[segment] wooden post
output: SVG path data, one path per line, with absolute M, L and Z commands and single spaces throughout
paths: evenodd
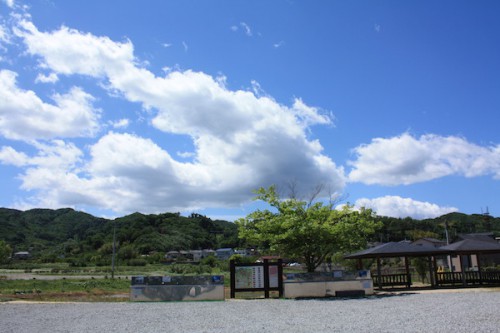
M 382 290 L 382 285 L 381 268 L 381 261 L 380 257 L 377 257 L 377 272 L 378 284 L 379 290 Z
M 282 259 L 278 259 L 278 278 L 279 296 L 281 298 L 283 298 L 284 294 L 283 274 L 283 263 Z
M 484 284 L 483 283 L 481 271 L 480 259 L 479 254 L 476 254 L 477 266 L 478 270 L 479 280 L 480 285 Z
M 406 285 L 409 290 L 411 287 L 411 273 L 410 273 L 408 257 L 406 255 L 404 258 L 405 263 L 406 277 L 407 278 Z
M 437 287 L 438 285 L 438 283 L 437 268 L 438 270 L 436 258 L 435 256 L 432 256 L 433 264 L 433 271 L 432 273 L 434 277 L 434 287 Z
M 264 290 L 266 300 L 268 297 L 269 299 L 269 290 L 270 286 L 269 279 L 269 261 L 268 259 L 264 259 Z
M 463 255 L 459 254 L 461 269 L 462 279 L 462 283 L 464 287 L 467 286 L 466 275 L 463 259 Z
M 429 278 L 431 286 L 432 287 L 434 287 L 435 286 L 434 277 L 433 271 L 432 258 L 433 257 L 429 256 L 427 258 L 428 262 L 429 272 Z

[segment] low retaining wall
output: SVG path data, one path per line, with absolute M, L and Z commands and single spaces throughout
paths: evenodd
M 137 276 L 132 277 L 130 295 L 130 301 L 212 301 L 217 300 L 222 301 L 225 299 L 224 290 L 224 276 L 151 276 L 147 277 Z
M 289 274 L 284 282 L 284 298 L 329 297 L 335 296 L 340 297 L 348 295 L 373 295 L 373 282 L 368 273 L 364 271 L 355 275 L 353 274 L 345 274 L 340 271 L 337 272 L 317 274 Z

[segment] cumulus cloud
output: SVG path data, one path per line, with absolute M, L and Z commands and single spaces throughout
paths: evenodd
M 284 41 L 280 41 L 278 42 L 273 44 L 273 47 L 277 49 L 278 48 L 282 47 L 285 43 Z
M 55 104 L 47 104 L 39 98 L 34 91 L 21 89 L 17 85 L 16 78 L 17 74 L 8 70 L 0 70 L 0 134 L 6 138 L 18 140 L 49 139 L 57 137 L 74 137 L 91 136 L 95 134 L 99 127 L 98 123 L 99 111 L 92 107 L 93 97 L 79 88 L 73 87 L 67 94 L 54 94 L 52 98 Z
M 243 22 L 240 22 L 240 25 L 244 31 L 247 36 L 251 37 L 253 35 L 252 31 L 250 27 L 247 23 Z
M 29 156 L 23 152 L 19 152 L 11 147 L 3 147 L 0 151 L 0 161 L 4 164 L 8 164 L 26 167 L 25 172 L 18 177 L 22 180 L 22 188 L 28 190 L 38 190 L 42 188 L 48 191 L 60 191 L 60 187 L 63 183 L 65 178 L 74 178 L 82 170 L 78 169 L 82 162 L 83 152 L 73 144 L 60 140 L 53 140 L 45 143 L 32 142 L 38 152 L 33 156 Z M 73 186 L 78 189 L 78 184 L 74 182 Z M 47 199 L 51 196 L 45 195 L 40 198 L 46 197 Z
M 0 42 L 5 43 L 10 43 L 10 35 L 6 26 L 2 25 L 0 25 Z M 4 48 L 1 44 L 0 47 L 0 48 Z
M 17 166 L 19 167 L 27 164 L 29 160 L 28 156 L 22 152 L 19 152 L 12 148 L 12 147 L 5 146 L 0 149 L 0 162 L 3 164 L 7 164 Z
M 500 146 L 480 146 L 469 142 L 464 138 L 453 136 L 446 137 L 430 134 L 417 138 L 407 133 L 397 137 L 373 139 L 370 144 L 362 145 L 354 149 L 357 158 L 349 163 L 352 167 L 349 177 L 349 181 L 370 184 L 391 185 L 412 184 L 451 175 L 461 175 L 467 177 L 490 175 L 496 179 L 500 179 Z
M 385 196 L 373 199 L 365 199 L 367 198 L 360 199 L 355 202 L 355 206 L 369 208 L 376 212 L 377 215 L 382 216 L 396 217 L 400 218 L 411 217 L 417 219 L 435 218 L 445 214 L 458 211 L 458 209 L 454 207 L 442 207 L 432 203 L 419 201 L 408 198 L 404 198 L 397 196 Z
M 241 29 L 248 37 L 252 37 L 253 35 L 253 34 L 252 30 L 248 24 L 244 22 L 240 22 L 240 24 L 238 25 L 233 25 L 229 28 L 234 32 L 236 32 L 240 30 Z
M 36 83 L 53 83 L 57 82 L 59 78 L 58 77 L 55 73 L 51 73 L 48 75 L 46 75 L 39 73 L 35 80 Z
M 116 121 L 112 121 L 111 120 L 110 125 L 114 128 L 124 129 L 128 127 L 130 123 L 130 120 L 128 119 L 121 119 Z
M 15 3 L 15 1 L 13 0 L 3 0 L 3 1 L 8 7 L 13 8 Z
M 236 206 L 249 199 L 252 190 L 259 186 L 279 185 L 295 179 L 306 188 L 319 183 L 327 184 L 336 192 L 344 187 L 344 170 L 322 153 L 323 148 L 319 142 L 307 138 L 309 126 L 331 124 L 332 116 L 317 108 L 308 106 L 299 97 L 289 106 L 283 105 L 268 96 L 260 96 L 248 90 L 229 90 L 223 81 L 201 72 L 173 70 L 160 77 L 142 67 L 134 55 L 132 41 L 117 42 L 65 27 L 49 32 L 41 32 L 29 20 L 21 20 L 15 30 L 16 35 L 24 41 L 28 54 L 38 59 L 41 67 L 60 76 L 83 75 L 106 83 L 109 92 L 120 94 L 125 100 L 141 103 L 151 117 L 149 124 L 161 132 L 189 137 L 194 147 L 192 155 L 181 154 L 191 158 L 188 163 L 175 160 L 170 153 L 161 147 L 161 139 L 156 141 L 131 134 L 107 133 L 94 144 L 88 144 L 89 160 L 69 165 L 58 174 L 39 164 L 29 168 L 22 176 L 24 187 L 40 192 L 39 200 L 46 205 L 65 205 L 92 204 L 119 212 L 141 211 L 150 212 L 197 209 L 210 206 Z M 62 101 L 77 100 L 76 95 L 81 94 L 79 109 L 91 110 L 91 97 L 80 90 L 72 90 L 72 99 L 58 95 L 54 98 L 57 106 L 63 105 Z M 25 95 L 40 105 L 46 105 L 32 92 L 22 91 L 13 84 L 12 73 L 8 91 Z M 16 137 L 5 129 L 13 127 L 5 125 L 0 127 L 11 137 Z M 10 104 L 24 99 L 16 97 Z M 86 129 L 92 128 L 87 120 Z
M 44 60 L 41 64 L 42 67 L 51 69 L 57 73 L 66 75 L 77 74 L 82 74 L 97 77 L 105 75 L 106 71 L 115 71 L 124 70 L 121 66 L 125 63 L 131 63 L 134 61 L 132 43 L 128 40 L 122 43 L 113 41 L 106 37 L 97 37 L 90 34 L 85 34 L 73 29 L 64 26 L 57 30 L 51 33 L 44 33 L 39 31 L 32 22 L 23 18 L 14 29 L 14 33 L 19 37 L 23 38 L 28 52 L 33 55 L 42 55 Z

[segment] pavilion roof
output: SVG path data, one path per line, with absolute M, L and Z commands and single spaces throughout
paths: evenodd
M 391 257 L 414 256 L 414 257 L 423 256 L 445 254 L 446 252 L 442 250 L 433 246 L 423 245 L 418 245 L 406 242 L 394 242 L 384 243 L 380 245 L 355 253 L 345 256 L 345 258 L 350 259 L 372 258 L 381 257 Z
M 404 241 L 400 242 L 394 242 L 384 243 L 374 247 L 364 250 L 345 256 L 346 259 L 380 258 L 383 257 L 401 257 L 406 256 L 410 257 L 429 256 L 457 254 L 475 254 L 500 253 L 500 243 L 493 241 L 488 241 L 477 239 L 465 239 L 446 246 L 436 248 L 430 245 L 413 244 Z
M 463 254 L 486 253 L 500 253 L 500 243 L 493 241 L 485 241 L 477 239 L 465 239 L 460 241 L 459 241 L 446 246 L 440 248 L 450 253 L 457 254 Z

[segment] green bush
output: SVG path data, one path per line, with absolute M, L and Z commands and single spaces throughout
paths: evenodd
M 206 265 L 213 268 L 218 266 L 219 260 L 214 256 L 209 256 L 200 260 L 200 264 L 205 265 Z
M 70 267 L 85 267 L 87 266 L 87 262 L 84 260 L 80 258 L 71 258 L 67 260 L 69 261 L 68 262 Z
M 136 258 L 128 261 L 127 264 L 129 266 L 146 266 L 147 264 L 147 260 L 142 258 Z

